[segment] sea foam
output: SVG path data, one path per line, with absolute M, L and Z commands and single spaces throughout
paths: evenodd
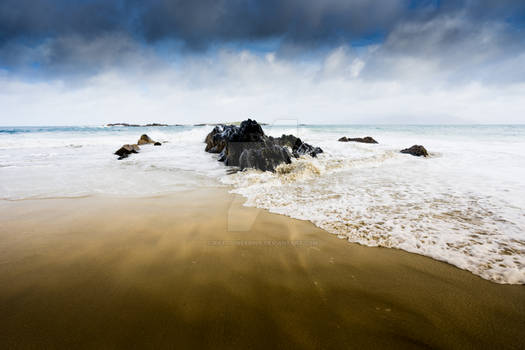
M 303 157 L 289 165 L 281 165 L 275 173 L 264 173 L 253 170 L 223 177 L 222 182 L 235 186 L 233 191 L 246 197 L 246 205 L 262 208 L 298 219 L 309 220 L 316 225 L 349 241 L 371 246 L 397 248 L 445 261 L 487 279 L 500 283 L 525 284 L 525 230 L 524 173 L 519 164 L 525 164 L 525 159 L 518 152 L 523 145 L 517 137 L 504 142 L 468 137 L 464 138 L 439 135 L 418 139 L 417 135 L 407 133 L 385 145 L 370 145 L 334 142 L 329 133 L 318 132 L 313 134 L 307 131 L 306 140 L 320 144 L 326 152 L 316 158 Z M 433 153 L 430 158 L 418 158 L 398 153 L 401 146 L 417 142 L 426 144 Z M 382 140 L 391 138 L 388 132 Z

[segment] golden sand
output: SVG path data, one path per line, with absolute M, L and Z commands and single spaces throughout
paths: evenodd
M 305 222 L 242 206 L 242 199 L 221 189 L 206 189 L 152 198 L 105 198 L 55 199 L 0 202 L 0 348 L 262 348 L 357 348 L 368 347 L 500 348 L 525 347 L 525 287 L 494 284 L 445 263 L 394 249 L 370 248 L 348 243 Z

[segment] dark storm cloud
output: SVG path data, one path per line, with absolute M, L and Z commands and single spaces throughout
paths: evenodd
M 303 48 L 292 52 L 302 52 L 316 48 L 350 43 L 362 40 L 366 42 L 384 40 L 392 52 L 436 55 L 458 49 L 466 42 L 472 47 L 476 48 L 476 40 L 482 39 L 474 34 L 478 27 L 499 24 L 498 33 L 504 40 L 497 45 L 516 44 L 516 37 L 523 36 L 523 25 L 525 21 L 525 2 L 506 0 L 445 0 L 214 0 L 26 0 L 2 0 L 0 4 L 0 66 L 11 67 L 36 63 L 47 67 L 103 65 L 118 64 L 120 56 L 130 54 L 143 46 L 155 45 L 172 39 L 190 50 L 203 51 L 211 44 L 246 43 L 278 38 L 283 46 Z M 441 23 L 447 23 L 447 18 L 461 18 L 461 25 L 441 27 Z
M 327 0 L 323 1 L 303 0 L 267 0 L 263 1 L 247 0 L 155 0 L 147 2 L 132 0 L 111 1 L 107 0 L 4 0 L 0 5 L 0 37 L 3 42 L 15 39 L 39 38 L 66 35 L 80 35 L 88 38 L 114 31 L 122 31 L 149 41 L 154 41 L 167 38 L 178 39 L 193 47 L 200 47 L 212 41 L 222 41 L 263 39 L 271 37 L 285 37 L 295 41 L 306 42 L 339 38 L 350 38 L 388 29 L 400 19 L 409 2 L 408 0 Z
M 143 13 L 142 23 L 145 37 L 150 40 L 154 40 L 172 36 L 183 38 L 190 45 L 200 46 L 212 40 L 254 40 L 275 37 L 282 37 L 287 40 L 304 44 L 318 44 L 328 41 L 350 39 L 380 31 L 386 31 L 403 16 L 403 12 L 407 2 L 403 0 L 356 0 L 352 1 L 336 0 L 318 1 L 306 0 L 226 1 L 206 0 L 197 2 L 187 1 L 165 1 L 157 1 Z
M 424 19 L 443 14 L 463 11 L 474 20 L 484 20 L 492 18 L 525 20 L 525 3 L 521 1 L 501 0 L 456 1 L 406 0 L 198 0 L 154 0 L 150 1 L 128 0 L 3 0 L 0 4 L 0 40 L 4 42 L 16 39 L 40 39 L 48 37 L 75 35 L 90 38 L 119 31 L 150 42 L 168 38 L 180 40 L 192 47 L 201 47 L 213 41 L 252 40 L 282 37 L 293 42 L 304 43 L 321 43 L 334 40 L 347 40 L 381 32 L 387 33 L 396 25 L 405 20 L 416 18 Z
M 119 29 L 126 21 L 123 3 L 116 1 L 93 0 L 89 1 L 43 0 L 3 0 L 0 4 L 0 40 L 7 41 L 14 39 L 38 39 L 69 34 L 79 34 L 88 37 Z

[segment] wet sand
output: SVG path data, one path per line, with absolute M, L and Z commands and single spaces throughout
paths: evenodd
M 341 240 L 309 223 L 242 206 L 242 199 L 222 189 L 205 189 L 155 198 L 98 198 L 30 200 L 0 203 L 0 348 L 298 348 L 419 348 L 525 348 L 525 286 L 496 285 L 445 263 L 394 249 L 364 247 Z

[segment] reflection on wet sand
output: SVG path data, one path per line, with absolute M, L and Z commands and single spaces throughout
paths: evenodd
M 57 199 L 0 203 L 0 342 L 3 348 L 54 347 L 64 348 L 83 347 L 271 348 L 281 345 L 309 348 L 345 348 L 363 346 L 404 347 L 522 347 L 522 332 L 525 321 L 525 289 L 521 286 L 497 285 L 444 263 L 394 249 L 370 248 L 348 243 L 305 222 L 242 206 L 242 200 L 221 189 L 207 189 L 163 197 L 132 199 L 101 198 Z

